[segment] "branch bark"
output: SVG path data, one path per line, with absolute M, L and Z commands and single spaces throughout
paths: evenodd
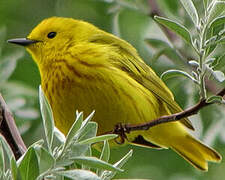
M 27 149 L 23 141 L 17 128 L 13 117 L 11 112 L 9 110 L 1 94 L 0 95 L 0 134 L 5 138 L 7 142 L 10 146 L 13 152 L 16 159 L 16 160 L 20 158 L 24 153 Z
M 198 113 L 201 109 L 209 105 L 214 104 L 211 102 L 207 102 L 206 99 L 201 99 L 197 104 L 181 112 L 165 116 L 162 116 L 149 122 L 141 124 L 127 124 L 121 125 L 123 124 L 117 124 L 114 129 L 113 131 L 107 132 L 104 134 L 109 134 L 113 133 L 114 134 L 118 134 L 121 140 L 120 142 L 116 141 L 118 144 L 122 144 L 124 143 L 127 136 L 126 137 L 126 133 L 130 133 L 131 131 L 146 130 L 147 130 L 152 127 L 160 124 L 165 123 L 171 122 L 178 121 L 182 119 L 193 115 Z M 225 94 L 225 88 L 219 92 L 215 95 L 223 97 Z

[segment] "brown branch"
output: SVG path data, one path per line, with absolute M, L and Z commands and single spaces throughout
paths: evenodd
M 110 133 L 118 134 L 120 138 L 121 139 L 120 144 L 123 144 L 127 138 L 126 133 L 130 133 L 132 131 L 143 130 L 147 130 L 152 127 L 160 124 L 165 123 L 171 122 L 178 121 L 182 119 L 193 115 L 198 113 L 199 110 L 209 105 L 214 104 L 211 102 L 207 102 L 206 99 L 202 99 L 199 103 L 181 112 L 165 116 L 162 116 L 156 119 L 146 123 L 140 124 L 123 124 L 125 125 L 120 124 L 116 125 L 113 131 L 111 131 L 103 134 L 112 134 Z M 218 96 L 222 96 L 222 98 L 225 94 L 225 88 L 216 94 Z M 117 143 L 119 142 L 117 141 L 116 141 Z
M 14 119 L 5 102 L 3 98 L 0 93 L 0 134 L 4 137 L 11 148 L 13 152 L 16 159 L 19 159 L 24 153 L 27 149 L 24 143 L 16 126 Z

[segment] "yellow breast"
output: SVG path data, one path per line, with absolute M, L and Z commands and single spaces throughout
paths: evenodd
M 159 102 L 152 94 L 152 93 L 139 84 L 125 73 L 105 66 L 98 66 L 100 67 L 90 65 L 80 62 L 76 62 L 76 65 L 72 64 L 68 61 L 64 60 L 59 60 L 54 67 L 49 70 L 42 80 L 42 87 L 50 103 L 52 108 L 56 126 L 66 135 L 68 131 L 75 119 L 75 110 L 83 111 L 85 116 L 95 110 L 96 112 L 94 119 L 99 125 L 98 134 L 99 134 L 112 130 L 117 123 L 133 123 L 135 124 L 148 121 L 157 117 L 160 115 L 159 108 Z M 90 72 L 87 74 L 81 70 L 85 68 L 85 72 Z

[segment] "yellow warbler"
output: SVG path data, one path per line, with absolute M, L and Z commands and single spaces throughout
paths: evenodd
M 52 109 L 56 127 L 66 135 L 74 120 L 75 111 L 78 110 L 88 114 L 95 110 L 97 111 L 93 119 L 99 124 L 98 133 L 99 134 L 112 130 L 117 123 L 126 123 L 135 124 L 147 122 L 161 116 L 183 111 L 174 100 L 172 93 L 150 67 L 146 65 L 136 52 L 135 48 L 125 41 L 113 35 L 103 31 L 92 25 L 86 22 L 69 18 L 53 17 L 44 20 L 25 38 L 8 40 L 9 42 L 25 46 L 37 64 L 41 75 L 41 84 L 44 92 L 48 99 Z M 158 125 L 146 131 L 136 131 L 128 134 L 128 143 L 154 148 L 171 148 L 195 167 L 201 170 L 208 170 L 208 161 L 219 162 L 222 158 L 216 151 L 197 140 L 188 133 L 185 128 L 194 129 L 188 119 L 184 119 L 179 122 L 172 122 Z

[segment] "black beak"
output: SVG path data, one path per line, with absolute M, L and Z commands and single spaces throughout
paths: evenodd
M 8 43 L 12 43 L 23 46 L 27 46 L 31 44 L 33 44 L 41 41 L 26 39 L 28 38 L 15 38 L 17 39 L 13 39 L 7 40 Z

